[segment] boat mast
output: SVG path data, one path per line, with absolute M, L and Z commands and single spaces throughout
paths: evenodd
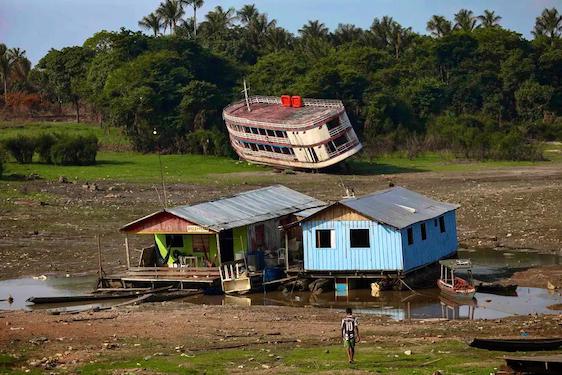
M 244 89 L 243 91 L 245 95 L 245 99 L 247 107 L 248 112 L 251 112 L 251 109 L 249 101 L 248 93 L 249 89 L 247 87 L 246 81 L 244 78 L 243 85 L 244 85 Z

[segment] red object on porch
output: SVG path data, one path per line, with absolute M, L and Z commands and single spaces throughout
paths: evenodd
M 291 100 L 292 107 L 298 108 L 302 107 L 303 103 L 302 102 L 302 97 L 300 96 L 293 96 L 292 95 Z
M 291 107 L 291 96 L 287 95 L 282 95 L 281 98 L 281 103 L 283 107 Z

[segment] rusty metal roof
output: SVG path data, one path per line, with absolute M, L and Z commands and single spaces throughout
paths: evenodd
M 274 185 L 267 187 L 241 193 L 230 197 L 193 205 L 187 205 L 168 208 L 126 225 L 123 228 L 153 216 L 160 212 L 167 212 L 203 227 L 217 232 L 268 220 L 311 208 L 325 205 L 326 203 L 281 185 Z
M 398 229 L 402 229 L 415 223 L 431 219 L 450 211 L 456 210 L 459 206 L 454 204 L 439 202 L 425 196 L 402 187 L 394 187 L 389 189 L 367 195 L 362 197 L 345 199 L 338 202 L 376 221 L 389 225 Z

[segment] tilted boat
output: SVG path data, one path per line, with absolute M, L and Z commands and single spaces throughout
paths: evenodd
M 472 268 L 471 261 L 466 259 L 448 259 L 439 261 L 441 268 L 441 276 L 437 283 L 440 290 L 450 296 L 455 298 L 468 299 L 473 299 L 476 292 L 472 278 Z M 460 271 L 465 271 L 468 275 L 468 281 L 455 275 L 455 273 Z
M 253 96 L 227 106 L 222 112 L 229 133 L 231 145 L 241 158 L 250 162 L 284 168 L 305 169 L 321 169 L 338 163 L 358 152 L 362 147 L 350 122 L 342 102 L 338 100 L 311 99 L 292 96 L 273 97 L 269 96 Z

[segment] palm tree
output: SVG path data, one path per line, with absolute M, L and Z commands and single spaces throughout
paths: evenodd
M 480 22 L 481 26 L 485 28 L 495 28 L 500 26 L 499 21 L 503 18 L 500 16 L 495 14 L 495 11 L 491 11 L 486 9 L 483 14 L 477 17 Z
M 248 25 L 252 22 L 251 21 L 259 16 L 259 14 L 258 10 L 254 4 L 249 5 L 247 4 L 242 7 L 238 12 L 237 10 L 237 15 L 239 19 L 243 24 Z
M 180 4 L 185 4 L 191 6 L 193 9 L 193 36 L 196 37 L 197 31 L 197 9 L 202 7 L 204 4 L 204 0 L 180 0 Z
M 174 32 L 178 22 L 180 21 L 185 12 L 184 11 L 182 6 L 178 0 L 166 0 L 165 2 L 161 3 L 159 7 L 156 12 L 162 19 L 164 23 L 164 30 L 169 28 L 172 34 Z
M 562 33 L 562 15 L 559 14 L 556 8 L 551 9 L 544 9 L 540 16 L 536 18 L 535 26 L 532 34 L 536 37 L 543 35 L 551 39 L 552 44 L 555 38 L 559 38 Z
M 437 15 L 433 15 L 431 19 L 427 23 L 426 29 L 431 32 L 431 35 L 438 37 L 442 37 L 448 34 L 452 31 L 452 22 L 447 19 L 443 16 Z
M 154 37 L 158 35 L 163 25 L 162 19 L 159 15 L 152 12 L 147 16 L 143 17 L 143 19 L 138 22 L 139 27 L 149 30 L 150 30 L 154 33 Z
M 335 43 L 338 44 L 350 43 L 361 40 L 363 36 L 363 30 L 351 24 L 342 24 L 340 23 L 336 29 L 333 35 Z
M 404 28 L 396 21 L 391 17 L 385 16 L 381 19 L 375 18 L 372 25 L 371 24 L 370 35 L 374 40 L 375 46 L 382 48 L 388 48 L 392 49 L 396 58 L 399 58 L 403 50 L 409 46 L 413 39 L 414 35 L 411 28 Z
M 302 38 L 327 38 L 329 30 L 325 25 L 317 20 L 313 20 L 315 21 L 310 21 L 306 24 L 300 29 L 298 31 Z
M 393 18 L 385 15 L 382 19 L 374 18 L 373 22 L 369 31 L 371 38 L 374 39 L 374 43 L 376 47 L 383 48 L 387 47 L 389 44 L 391 29 L 393 28 L 393 24 L 397 22 L 393 20 Z
M 477 28 L 477 19 L 474 15 L 473 11 L 465 9 L 461 9 L 459 12 L 454 15 L 455 24 L 454 27 L 455 30 L 461 30 L 470 32 Z
M 11 53 L 8 49 L 5 44 L 0 43 L 0 77 L 2 78 L 4 89 L 4 105 L 7 105 L 8 81 L 13 65 L 13 58 Z
M 12 67 L 13 71 L 16 75 L 19 80 L 26 81 L 28 76 L 31 69 L 31 64 L 30 60 L 26 56 L 26 51 L 19 48 L 12 48 L 7 51 L 10 56 L 12 61 Z
M 269 21 L 267 15 L 258 13 L 257 15 L 252 16 L 247 25 L 247 29 L 250 40 L 253 44 L 257 46 L 261 45 L 268 30 L 275 29 L 277 25 L 277 21 L 273 20 Z
M 281 50 L 290 48 L 293 42 L 293 35 L 283 28 L 281 27 L 272 27 L 267 30 L 265 37 L 265 45 L 266 49 L 270 52 L 277 52 Z
M 225 11 L 221 6 L 216 6 L 213 10 L 207 13 L 205 22 L 201 26 L 205 31 L 206 35 L 210 37 L 212 36 L 217 37 L 224 34 L 233 24 L 236 18 L 235 13 L 235 9 L 231 7 Z

